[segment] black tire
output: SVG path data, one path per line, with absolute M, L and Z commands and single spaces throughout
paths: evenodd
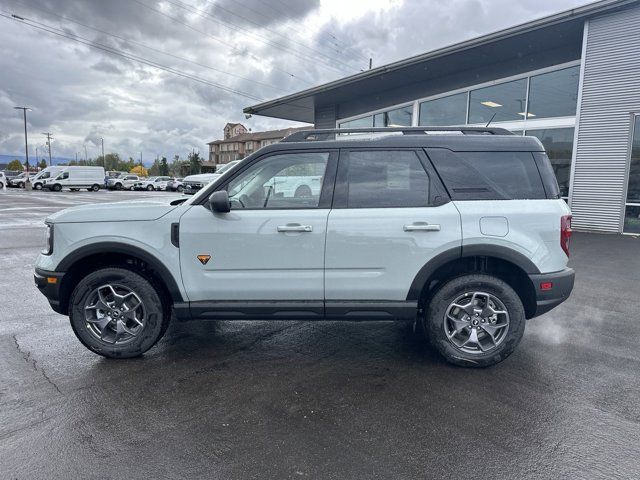
M 115 190 L 119 190 L 118 191 L 123 189 L 123 185 L 120 183 L 116 183 L 115 188 Z
M 151 348 L 162 338 L 169 324 L 170 316 L 168 309 L 164 308 L 157 289 L 153 286 L 151 282 L 137 273 L 123 268 L 110 267 L 95 271 L 82 279 L 74 290 L 70 298 L 69 316 L 72 329 L 77 337 L 85 347 L 98 354 L 110 358 L 130 358 L 142 355 Z M 85 304 L 92 293 L 98 288 L 106 284 L 115 284 L 123 286 L 136 293 L 144 304 L 146 319 L 143 328 L 132 340 L 125 344 L 109 343 L 100 339 L 91 332 L 85 319 Z
M 59 192 L 63 189 L 62 188 L 60 184 L 57 184 L 53 185 L 52 189 L 57 192 Z
M 95 184 L 90 188 L 86 190 L 91 191 L 92 191 L 96 192 L 100 190 L 100 185 L 96 184 Z
M 154 189 L 153 185 L 148 185 L 146 188 L 147 191 L 153 191 Z
M 181 193 L 182 191 L 183 193 L 184 187 L 182 185 L 179 185 L 176 190 Z
M 42 190 L 42 184 L 38 183 L 37 182 L 34 186 L 34 189 L 37 190 Z
M 423 323 L 426 336 L 433 347 L 449 362 L 458 366 L 473 367 L 486 367 L 494 365 L 507 358 L 514 350 L 521 340 L 524 333 L 526 319 L 522 303 L 516 292 L 505 282 L 495 277 L 484 274 L 472 274 L 455 278 L 446 283 L 431 297 Z M 486 352 L 471 353 L 463 351 L 452 343 L 445 333 L 445 316 L 451 304 L 459 297 L 467 293 L 476 291 L 483 292 L 496 297 L 504 306 L 509 318 L 508 327 L 501 342 L 497 342 L 498 346 L 488 348 Z M 479 332 L 486 334 L 479 326 Z

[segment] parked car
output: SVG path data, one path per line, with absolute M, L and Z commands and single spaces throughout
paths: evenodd
M 299 132 L 254 153 L 192 197 L 161 201 L 79 206 L 53 214 L 46 221 L 49 240 L 35 264 L 35 281 L 55 311 L 69 316 L 74 333 L 87 348 L 106 357 L 125 358 L 143 354 L 162 337 L 173 314 L 179 319 L 259 319 L 406 320 L 422 325 L 433 348 L 452 364 L 476 367 L 494 365 L 510 355 L 523 337 L 526 320 L 547 312 L 570 297 L 575 272 L 567 266 L 572 215 L 561 195 L 549 160 L 539 139 L 514 135 L 503 129 L 460 127 L 459 135 L 437 134 L 443 129 L 409 128 L 374 129 L 375 140 L 349 135 L 323 140 L 338 133 L 357 133 L 361 130 L 317 130 Z M 310 183 L 321 172 L 321 186 L 310 195 L 296 196 L 288 184 L 283 190 L 276 178 L 308 176 Z
M 47 167 L 36 174 L 30 178 L 31 183 L 33 189 L 42 190 L 45 180 L 55 177 L 62 171 L 64 170 L 65 166 L 50 166 L 52 167 Z
M 3 172 L 5 176 L 7 181 L 7 185 L 9 185 L 9 182 L 14 178 L 18 176 L 24 172 L 20 171 L 15 171 L 7 170 L 3 170 Z
M 185 180 L 182 178 L 175 178 L 167 183 L 166 190 L 169 191 L 176 192 L 174 191 L 181 192 L 184 190 L 183 180 Z
M 185 193 L 189 194 L 193 194 L 208 184 L 222 176 L 225 172 L 229 171 L 242 160 L 234 160 L 218 167 L 215 173 L 208 173 L 191 175 L 184 178 L 183 184 Z
M 60 191 L 64 188 L 68 188 L 72 191 L 77 191 L 84 188 L 90 191 L 98 191 L 104 184 L 105 173 L 103 167 L 89 166 L 67 166 L 55 177 L 45 180 L 43 184 L 43 189 L 56 191 Z
M 133 190 L 146 190 L 150 191 L 159 190 L 165 190 L 167 183 L 173 178 L 168 176 L 153 176 L 155 177 L 150 177 L 145 180 L 139 181 L 134 183 Z
M 22 172 L 17 175 L 12 177 L 8 180 L 8 185 L 9 187 L 18 188 L 23 188 L 26 181 L 27 174 L 26 172 Z
M 107 189 L 112 190 L 132 190 L 135 184 L 141 181 L 140 177 L 136 175 L 126 173 L 115 177 L 108 178 L 107 183 Z
M 0 189 L 4 189 L 7 185 L 7 180 L 5 175 L 4 172 L 0 171 Z

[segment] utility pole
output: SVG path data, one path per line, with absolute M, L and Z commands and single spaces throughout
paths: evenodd
M 36 166 L 39 166 L 39 159 L 38 148 L 37 146 L 35 147 L 36 153 Z
M 27 107 L 16 106 L 14 109 L 22 110 L 23 112 L 24 125 L 25 141 L 25 161 L 26 169 L 25 190 L 31 190 L 31 184 L 29 176 L 29 165 L 28 148 L 27 125 L 27 121 L 26 114 L 27 110 L 31 111 L 31 109 Z
M 88 164 L 88 160 L 87 149 L 86 144 L 84 146 L 85 156 L 85 160 Z
M 373 69 L 372 68 L 372 59 L 370 56 L 369 61 L 369 70 Z
M 101 139 L 102 157 L 103 168 L 106 167 L 106 164 L 104 150 L 104 140 L 101 136 L 100 141 Z
M 49 132 L 43 132 L 41 133 L 47 137 L 47 142 L 49 154 L 49 166 L 53 165 L 52 164 L 51 155 L 51 140 L 53 137 L 53 135 Z
M 77 165 L 78 162 L 78 152 L 75 153 L 75 159 Z
M 143 167 L 142 152 L 140 152 L 140 166 Z

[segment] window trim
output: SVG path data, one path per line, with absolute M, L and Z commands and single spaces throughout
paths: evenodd
M 325 153 L 329 154 L 319 200 L 318 206 L 314 207 L 294 208 L 288 207 L 268 208 L 249 208 L 238 210 L 231 210 L 236 212 L 245 211 L 263 211 L 286 210 L 302 211 L 307 210 L 330 209 L 332 204 L 335 184 L 338 161 L 338 149 L 321 149 L 284 149 L 265 152 L 252 158 L 246 157 L 246 163 L 235 168 L 233 173 L 226 178 L 219 184 L 215 184 L 211 186 L 211 190 L 204 195 L 197 204 L 209 208 L 208 203 L 208 199 L 213 192 L 218 191 L 227 190 L 229 183 L 254 165 L 271 157 L 286 154 L 315 153 Z
M 450 202 L 451 200 L 434 168 L 423 150 L 419 148 L 407 147 L 354 147 L 352 148 L 341 148 L 337 167 L 332 209 L 339 209 L 357 210 L 366 209 L 431 208 L 437 207 Z M 428 205 L 420 206 L 382 206 L 360 207 L 348 207 L 348 164 L 347 160 L 349 152 L 360 152 L 362 151 L 368 152 L 375 151 L 409 151 L 414 153 L 427 176 L 429 180 L 429 192 Z

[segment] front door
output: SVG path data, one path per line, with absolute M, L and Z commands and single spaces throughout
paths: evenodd
M 393 312 L 393 302 L 399 302 L 397 306 L 402 309 L 414 279 L 421 268 L 436 255 L 461 246 L 461 231 L 460 216 L 454 204 L 448 200 L 424 152 L 407 149 L 388 150 L 384 149 L 358 150 L 341 151 L 333 207 L 329 217 L 327 231 L 325 287 L 327 315 L 332 316 L 332 311 L 344 314 L 346 309 L 353 308 L 355 316 L 358 309 L 376 311 L 376 305 L 384 304 L 379 309 Z
M 324 298 L 324 254 L 326 225 L 330 206 L 337 159 L 337 154 L 327 151 L 275 152 L 259 158 L 251 164 L 240 169 L 217 188 L 228 190 L 232 210 L 227 213 L 214 213 L 203 205 L 195 205 L 182 216 L 180 222 L 180 260 L 183 280 L 190 301 L 263 301 L 315 302 L 321 315 Z M 295 311 L 297 307 L 289 305 L 285 310 Z M 275 312 L 280 307 L 274 303 Z

